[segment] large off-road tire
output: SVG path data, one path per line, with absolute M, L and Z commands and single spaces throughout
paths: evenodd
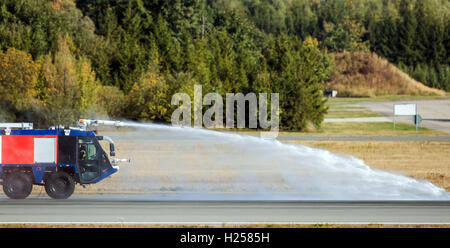
M 66 199 L 70 197 L 73 193 L 75 188 L 75 182 L 72 176 L 65 172 L 61 171 L 57 172 L 53 172 L 45 181 L 45 188 L 46 192 L 51 198 L 56 199 Z
M 13 199 L 24 199 L 29 196 L 32 190 L 33 184 L 32 179 L 30 175 L 24 172 L 13 172 L 6 174 L 3 183 L 3 190 L 6 195 L 10 198 Z

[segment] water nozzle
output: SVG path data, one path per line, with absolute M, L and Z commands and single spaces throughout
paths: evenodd
M 116 164 L 124 162 L 129 163 L 131 163 L 131 160 L 129 159 L 124 159 L 114 158 L 112 161 L 112 163 L 116 165 Z
M 106 126 L 110 126 L 123 127 L 124 125 L 125 124 L 121 121 L 105 120 L 100 120 L 84 119 L 80 119 L 78 122 L 78 126 L 85 129 L 89 127 L 102 125 Z

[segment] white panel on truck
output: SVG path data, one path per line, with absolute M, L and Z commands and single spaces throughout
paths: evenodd
M 56 138 L 35 138 L 34 141 L 34 159 L 35 163 L 56 163 Z

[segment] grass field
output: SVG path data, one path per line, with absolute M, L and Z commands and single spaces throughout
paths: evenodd
M 396 123 L 396 127 L 394 131 L 393 127 L 393 123 L 389 122 L 334 122 L 332 123 L 323 123 L 320 129 L 317 130 L 313 129 L 309 131 L 301 132 L 294 132 L 280 131 L 277 136 L 450 136 L 450 134 L 430 129 L 419 127 L 417 134 L 415 126 L 401 123 Z M 221 129 L 217 131 L 232 132 L 248 135 L 259 136 L 261 132 L 247 129 L 235 130 L 231 130 Z
M 331 106 L 334 105 L 357 104 L 356 103 L 360 102 L 369 101 L 395 101 L 418 100 L 423 100 L 442 99 L 449 98 L 450 96 L 450 92 L 448 92 L 444 95 L 440 96 L 424 96 L 416 95 L 418 96 L 404 95 L 388 95 L 384 96 L 368 97 L 345 97 L 327 98 L 327 104 Z
M 344 122 L 339 122 L 335 123 L 323 123 L 322 128 L 316 132 L 310 132 L 300 133 L 303 135 L 307 135 L 314 134 L 312 135 L 331 136 L 448 136 L 449 134 L 434 130 L 421 127 L 418 128 L 418 132 L 416 134 L 416 129 L 414 125 L 410 125 L 401 123 L 396 123 L 395 130 L 393 128 L 393 123 L 389 122 L 359 122 L 361 123 L 351 122 L 346 123 Z
M 325 118 L 350 118 L 369 117 L 382 117 L 383 115 L 370 111 L 366 110 L 356 111 L 346 111 L 345 109 L 343 110 L 329 111 L 325 116 Z
M 418 179 L 426 179 L 437 185 L 442 187 L 449 191 L 450 187 L 450 142 L 376 142 L 358 141 L 324 142 L 302 141 L 302 144 L 325 149 L 339 153 L 349 154 L 364 160 L 368 164 L 375 168 L 395 172 L 399 172 Z M 393 129 L 393 124 L 389 122 L 375 123 L 342 123 L 324 123 L 321 129 L 314 133 L 309 133 L 314 135 L 335 136 L 429 136 L 448 136 L 449 134 L 425 128 L 420 128 L 418 133 L 415 132 L 415 126 L 399 123 L 397 122 L 395 132 Z M 360 109 L 361 107 L 355 104 L 364 101 L 386 101 L 409 100 L 437 99 L 450 97 L 448 92 L 445 96 L 380 96 L 373 98 L 332 98 L 328 99 L 327 104 L 330 110 L 326 118 L 332 118 L 333 114 L 339 113 L 339 117 L 334 118 L 348 118 L 353 117 L 355 111 L 344 111 L 347 109 Z

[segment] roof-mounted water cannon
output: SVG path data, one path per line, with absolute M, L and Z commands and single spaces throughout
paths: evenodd
M 78 126 L 81 128 L 86 129 L 93 126 L 100 126 L 98 125 L 111 126 L 121 127 L 125 126 L 124 122 L 120 121 L 106 120 L 100 120 L 84 119 L 80 119 L 78 122 Z

